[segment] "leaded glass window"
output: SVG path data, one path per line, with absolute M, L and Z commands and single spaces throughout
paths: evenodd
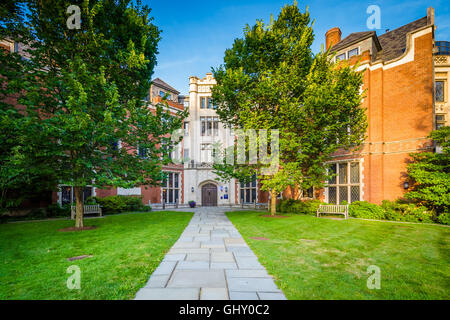
M 350 161 L 352 162 L 344 162 L 334 163 L 330 165 L 329 173 L 332 174 L 338 173 L 333 177 L 328 180 L 327 194 L 327 202 L 333 204 L 340 204 L 344 201 L 348 202 L 352 202 L 361 200 L 360 189 L 360 162 Z
M 251 181 L 249 182 L 241 182 L 240 185 L 240 201 L 244 203 L 252 203 L 256 201 L 257 199 L 257 182 L 256 175 L 253 175 Z
M 444 81 L 436 81 L 435 84 L 436 89 L 435 87 L 436 93 L 435 91 L 436 101 L 439 102 L 444 102 L 445 99 L 444 94 Z
M 165 194 L 165 201 L 166 203 L 173 204 L 179 202 L 180 178 L 180 173 L 174 172 L 166 172 L 167 177 L 162 183 L 162 198 L 164 201 L 164 192 Z

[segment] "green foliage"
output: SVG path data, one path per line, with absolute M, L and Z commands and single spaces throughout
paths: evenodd
M 311 48 L 314 38 L 311 19 L 308 11 L 301 12 L 295 3 L 282 8 L 278 18 L 265 25 L 260 19 L 254 26 L 245 26 L 243 38 L 235 39 L 232 48 L 226 50 L 223 65 L 213 70 L 217 85 L 212 88 L 213 99 L 218 106 L 217 113 L 222 121 L 228 126 L 246 130 L 255 129 L 279 130 L 279 171 L 275 174 L 261 174 L 262 168 L 268 166 L 259 159 L 257 164 L 249 165 L 215 165 L 216 172 L 220 177 L 241 179 L 243 175 L 250 176 L 256 172 L 261 182 L 261 188 L 277 195 L 290 184 L 305 190 L 313 186 L 320 188 L 327 177 L 326 162 L 332 153 L 341 148 L 354 149 L 361 145 L 364 139 L 367 126 L 365 111 L 360 105 L 362 97 L 360 90 L 363 75 L 347 65 L 337 67 L 332 62 L 330 51 L 313 54 Z M 269 136 L 268 145 L 272 142 Z M 247 142 L 246 150 L 250 149 Z
M 417 206 L 414 204 L 400 203 L 397 201 L 392 201 L 384 200 L 381 206 L 385 212 L 386 220 L 398 221 L 417 222 L 433 223 L 435 219 L 434 212 L 430 211 L 426 208 L 422 206 Z
M 98 0 L 82 1 L 78 3 L 81 10 L 81 28 L 68 30 L 67 25 L 67 8 L 74 3 L 69 0 L 24 1 L 26 16 L 23 23 L 26 28 L 17 33 L 16 39 L 25 45 L 25 54 L 29 54 L 29 59 L 23 59 L 16 53 L 8 53 L 0 49 L 0 82 L 1 98 L 15 96 L 23 108 L 23 112 L 17 113 L 15 101 L 0 99 L 0 132 L 10 132 L 17 139 L 8 144 L 7 159 L 2 162 L 2 171 L 5 163 L 7 172 L 1 176 L 20 177 L 21 169 L 30 170 L 34 173 L 51 171 L 58 182 L 74 186 L 78 190 L 87 185 L 93 185 L 99 187 L 112 186 L 128 188 L 138 185 L 158 185 L 163 178 L 162 165 L 169 163 L 169 154 L 177 141 L 171 141 L 169 134 L 180 128 L 187 111 L 172 117 L 165 102 L 157 104 L 152 110 L 144 100 L 149 91 L 151 78 L 155 66 L 160 30 L 153 24 L 149 6 L 129 0 Z M 25 159 L 16 166 L 18 172 L 14 172 L 14 147 L 17 140 L 20 153 Z M 145 157 L 138 156 L 137 146 L 146 150 Z M 10 36 L 4 29 L 0 40 Z M 12 24 L 17 25 L 16 16 L 11 16 Z M 159 148 L 164 144 L 168 148 Z M 119 140 L 122 147 L 117 147 Z
M 419 203 L 438 213 L 446 212 L 450 212 L 450 127 L 446 126 L 432 132 L 430 136 L 443 151 L 439 153 L 424 152 L 422 153 L 415 153 L 411 154 L 412 162 L 407 166 L 407 170 L 410 181 L 411 188 L 405 195 L 406 198 L 414 200 Z
M 70 216 L 70 205 L 67 205 L 61 206 L 58 204 L 50 204 L 46 209 L 47 217 L 53 217 Z
M 302 201 L 304 200 L 286 199 L 282 199 L 279 203 L 279 211 L 286 213 L 297 213 L 311 215 L 316 215 L 319 205 L 324 203 L 319 200 L 310 200 Z
M 137 211 L 151 211 L 151 207 L 142 204 L 142 197 L 136 196 L 130 196 L 117 195 L 113 196 L 108 196 L 103 198 L 97 197 L 91 197 L 87 199 L 87 203 L 100 205 L 104 214 L 112 214 L 124 212 Z
M 357 218 L 398 221 L 432 223 L 436 220 L 433 212 L 422 206 L 418 206 L 413 203 L 408 203 L 400 199 L 401 200 L 392 201 L 384 200 L 381 206 L 365 201 L 358 201 L 354 202 L 349 205 L 349 212 L 350 216 Z
M 26 216 L 6 216 L 6 220 L 11 221 L 33 220 L 48 219 L 55 218 L 70 217 L 70 204 L 62 206 L 58 204 L 52 204 L 44 208 L 35 208 L 30 210 Z
M 366 201 L 358 201 L 351 203 L 349 206 L 349 215 L 356 218 L 374 219 L 378 220 L 382 220 L 386 218 L 384 211 L 381 207 L 375 204 L 370 203 Z
M 442 224 L 450 225 L 450 213 L 446 212 L 443 213 L 442 213 L 437 217 L 437 221 Z

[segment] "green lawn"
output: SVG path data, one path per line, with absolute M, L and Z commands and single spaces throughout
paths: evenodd
M 165 254 L 176 241 L 192 217 L 192 213 L 184 212 L 151 212 L 125 215 L 109 216 L 97 219 L 85 219 L 85 226 L 96 225 L 98 229 L 79 232 L 59 232 L 58 229 L 73 226 L 74 222 L 66 220 L 56 221 L 17 223 L 0 225 L 0 299 L 132 299 L 137 291 L 144 285 L 155 268 L 159 265 Z M 70 265 L 78 265 L 81 270 L 81 290 L 69 290 L 65 284 L 70 274 L 65 272 Z M 93 255 L 93 257 L 69 262 L 67 258 L 82 255 Z
M 281 289 L 288 299 L 450 299 L 450 228 L 441 226 L 369 221 L 351 219 L 339 221 L 303 215 L 291 215 L 287 218 L 264 218 L 261 212 L 231 212 L 226 214 L 240 232 Z M 381 270 L 381 289 L 367 289 L 367 267 L 371 265 L 377 265 Z M 254 240 L 249 237 L 264 237 L 270 240 Z

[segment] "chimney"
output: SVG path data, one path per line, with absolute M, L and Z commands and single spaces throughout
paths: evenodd
M 434 25 L 435 23 L 435 9 L 433 7 L 429 7 L 428 9 L 427 7 L 427 24 L 430 25 Z
M 327 31 L 325 36 L 326 38 L 326 48 L 327 50 L 334 45 L 341 41 L 341 31 L 339 27 L 335 27 Z

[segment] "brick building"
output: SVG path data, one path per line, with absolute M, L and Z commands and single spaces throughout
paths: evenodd
M 433 151 L 433 144 L 426 138 L 435 127 L 434 92 L 434 61 L 433 57 L 434 39 L 434 8 L 428 8 L 427 16 L 401 27 L 378 36 L 375 31 L 355 32 L 342 39 L 340 28 L 333 28 L 326 33 L 326 47 L 331 49 L 335 54 L 335 62 L 347 61 L 351 64 L 360 63 L 358 70 L 364 72 L 363 88 L 366 92 L 362 106 L 367 110 L 368 122 L 367 138 L 359 152 L 341 151 L 333 156 L 332 169 L 337 174 L 320 195 L 328 203 L 340 203 L 344 200 L 350 202 L 360 200 L 378 203 L 385 199 L 392 200 L 402 196 L 408 187 L 406 183 L 406 166 L 410 158 L 409 152 Z

